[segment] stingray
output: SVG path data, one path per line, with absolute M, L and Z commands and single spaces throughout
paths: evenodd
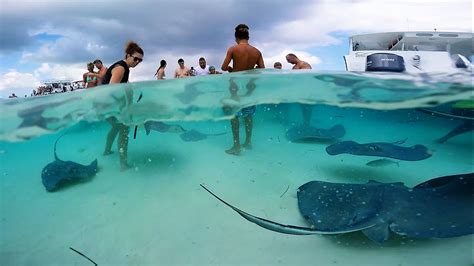
M 179 99 L 183 104 L 189 104 L 196 100 L 201 94 L 210 93 L 214 93 L 223 92 L 221 91 L 212 91 L 204 92 L 197 89 L 197 87 L 206 85 L 206 82 L 193 82 L 195 83 L 185 85 L 184 92 L 179 93 L 175 94 L 175 97 Z
M 281 233 L 297 235 L 326 234 L 340 234 L 360 231 L 370 239 L 377 243 L 381 244 L 389 238 L 390 232 L 411 238 L 447 238 L 473 234 L 474 230 L 473 222 L 474 182 L 474 173 L 438 177 L 422 183 L 412 188 L 407 187 L 402 183 L 380 183 L 372 180 L 365 184 L 354 184 L 334 183 L 319 181 L 311 181 L 299 187 L 297 194 L 299 211 L 311 226 L 305 227 L 286 225 L 252 215 L 233 206 L 223 200 L 202 185 L 201 186 L 219 200 L 231 208 L 247 220 L 269 230 Z
M 56 151 L 56 147 L 59 140 L 63 135 L 56 140 L 54 147 L 54 153 L 55 161 L 50 163 L 43 168 L 42 173 L 42 182 L 45 187 L 47 191 L 54 191 L 59 189 L 64 186 L 85 181 L 86 181 L 93 177 L 96 174 L 98 166 L 97 158 L 88 165 L 83 165 L 75 162 L 69 161 L 63 161 L 58 158 Z
M 328 129 L 315 128 L 308 125 L 304 125 L 294 126 L 287 130 L 286 135 L 287 139 L 293 142 L 307 140 L 333 140 L 341 138 L 345 135 L 345 128 L 341 125 L 338 124 Z
M 474 110 L 470 109 L 452 108 L 452 114 L 448 113 L 420 108 L 418 108 L 419 111 L 432 115 L 444 118 L 461 120 L 462 123 L 440 138 L 436 140 L 439 143 L 444 143 L 448 140 L 455 136 L 469 132 L 474 131 Z
M 45 129 L 49 130 L 48 125 L 56 122 L 62 119 L 53 117 L 49 118 L 43 117 L 43 113 L 48 109 L 63 105 L 71 101 L 76 100 L 80 98 L 72 98 L 60 102 L 56 102 L 37 105 L 29 108 L 18 111 L 18 116 L 22 119 L 22 123 L 17 127 L 19 128 L 32 127 L 36 126 Z
M 151 131 L 152 130 L 164 133 L 166 132 L 171 133 L 182 133 L 186 131 L 184 128 L 179 125 L 171 125 L 158 121 L 147 121 L 144 125 L 146 131 L 146 135 L 149 135 Z
M 218 136 L 226 134 L 226 132 L 212 134 L 208 134 L 202 133 L 196 130 L 192 129 L 193 130 L 188 130 L 179 135 L 183 141 L 184 141 L 188 142 L 193 141 L 193 142 L 203 140 L 207 138 L 209 136 Z
M 424 146 L 419 144 L 409 147 L 403 147 L 395 144 L 398 143 L 387 143 L 381 142 L 361 144 L 353 141 L 343 141 L 328 146 L 325 151 L 330 155 L 337 155 L 345 153 L 356 155 L 372 156 L 385 157 L 402 160 L 409 161 L 415 161 L 422 160 L 428 158 L 432 155 L 428 148 Z

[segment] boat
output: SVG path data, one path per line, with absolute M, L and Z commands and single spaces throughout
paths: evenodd
M 36 89 L 36 95 L 45 95 L 49 94 L 67 92 L 85 88 L 84 83 L 82 80 L 77 81 L 63 80 L 49 80 L 47 81 L 43 81 L 41 85 Z
M 472 71 L 472 62 L 467 58 L 472 58 L 473 52 L 473 33 L 461 32 L 418 31 L 416 32 L 391 32 L 364 34 L 351 36 L 349 40 L 349 53 L 344 58 L 346 70 L 356 72 L 402 72 L 411 73 L 438 72 L 449 73 L 463 71 Z

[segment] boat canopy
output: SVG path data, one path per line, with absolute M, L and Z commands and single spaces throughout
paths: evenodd
M 440 32 L 434 31 L 432 32 L 398 32 L 376 33 L 371 34 L 355 35 L 351 37 L 350 42 L 353 51 L 374 50 L 401 51 L 437 51 L 448 52 L 451 54 L 461 54 L 467 57 L 473 56 L 473 33 L 457 32 Z

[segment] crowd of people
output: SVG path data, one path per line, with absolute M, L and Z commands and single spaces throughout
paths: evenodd
M 126 44 L 125 53 L 124 58 L 116 62 L 109 67 L 105 67 L 101 60 L 97 59 L 93 62 L 87 64 L 87 72 L 83 74 L 83 78 L 84 88 L 89 89 L 104 84 L 123 83 L 127 83 L 129 77 L 130 69 L 135 67 L 144 60 L 144 50 L 136 43 L 131 41 Z M 261 52 L 249 43 L 249 27 L 244 24 L 240 24 L 235 27 L 235 31 L 234 35 L 236 44 L 228 48 L 226 55 L 221 66 L 221 71 L 234 72 L 243 71 L 258 68 L 265 68 L 264 60 Z M 236 155 L 240 154 L 242 148 L 250 149 L 252 145 L 252 139 L 253 117 L 256 111 L 256 106 L 244 107 L 234 115 L 230 122 L 233 136 L 232 145 L 229 149 L 225 150 L 225 152 L 232 155 Z M 120 161 L 121 170 L 125 170 L 129 168 L 127 152 L 130 127 L 122 123 L 115 117 L 109 117 L 107 120 L 111 127 L 107 135 L 105 148 L 103 154 L 108 155 L 112 154 L 112 146 L 118 135 L 117 143 Z M 174 73 L 174 78 L 183 78 L 206 75 L 223 74 L 216 70 L 215 66 L 209 66 L 203 56 L 199 60 L 199 64 L 196 68 L 192 67 L 188 68 L 181 57 L 178 61 L 178 66 Z M 288 54 L 286 57 L 287 62 L 294 65 L 292 69 L 311 69 L 310 64 L 301 60 L 294 54 Z M 165 71 L 167 64 L 166 60 L 161 60 L 160 65 L 155 74 L 157 80 L 161 80 L 166 78 Z M 238 101 L 239 97 L 237 93 L 238 87 L 235 80 L 231 78 L 229 82 L 229 90 L 231 98 Z M 239 119 L 243 119 L 245 130 L 245 141 L 241 145 L 239 132 L 240 124 Z M 254 78 L 249 81 L 245 86 L 247 90 L 246 96 L 250 95 L 256 87 Z M 132 102 L 133 90 L 126 90 L 123 101 L 128 102 Z M 303 109 L 304 120 L 309 122 L 309 118 L 311 109 L 305 106 Z M 230 108 L 223 106 L 224 112 L 228 115 L 233 115 Z M 283 65 L 279 62 L 274 62 L 274 69 L 281 69 Z

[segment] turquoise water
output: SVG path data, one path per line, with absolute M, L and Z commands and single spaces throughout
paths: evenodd
M 386 243 L 378 245 L 359 232 L 339 235 L 293 236 L 268 231 L 245 220 L 200 188 L 202 183 L 232 204 L 254 215 L 284 224 L 310 226 L 299 212 L 296 195 L 298 187 L 312 180 L 345 183 L 365 183 L 369 180 L 384 182 L 401 182 L 410 187 L 436 177 L 473 172 L 473 131 L 453 137 L 442 144 L 435 141 L 464 121 L 419 112 L 418 107 L 450 113 L 453 102 L 473 98 L 472 73 L 409 76 L 392 74 L 379 75 L 326 72 L 292 72 L 265 70 L 185 79 L 124 84 L 34 98 L 1 101 L 0 148 L 1 197 L 0 246 L 1 265 L 93 265 L 88 260 L 69 249 L 71 247 L 83 253 L 100 265 L 394 265 L 471 265 L 473 255 L 472 236 L 441 239 L 415 239 L 392 234 Z M 418 144 L 426 146 L 432 156 L 420 161 L 389 160 L 374 166 L 366 164 L 380 158 L 345 154 L 330 156 L 325 149 L 334 142 L 350 140 L 363 143 L 377 142 L 396 143 L 406 147 Z M 41 181 L 42 168 L 54 161 L 53 146 L 60 135 L 56 150 L 59 158 L 85 164 L 98 160 L 98 173 L 90 180 L 61 187 L 57 191 L 47 192 Z M 252 149 L 243 149 L 238 157 L 224 152 L 233 145 L 229 119 L 241 108 L 257 104 L 253 124 Z M 131 169 L 120 171 L 117 144 L 113 145 L 113 155 L 102 156 L 109 126 L 105 119 L 112 116 L 130 127 L 128 158 Z M 309 106 L 312 111 L 310 126 L 326 130 L 336 125 L 344 126 L 345 133 L 341 138 L 293 142 L 288 141 L 287 131 L 303 123 L 302 106 Z M 145 133 L 144 124 L 148 121 L 157 121 L 210 135 L 200 140 L 184 141 L 178 131 Z M 241 119 L 241 142 L 245 140 L 244 125 Z

